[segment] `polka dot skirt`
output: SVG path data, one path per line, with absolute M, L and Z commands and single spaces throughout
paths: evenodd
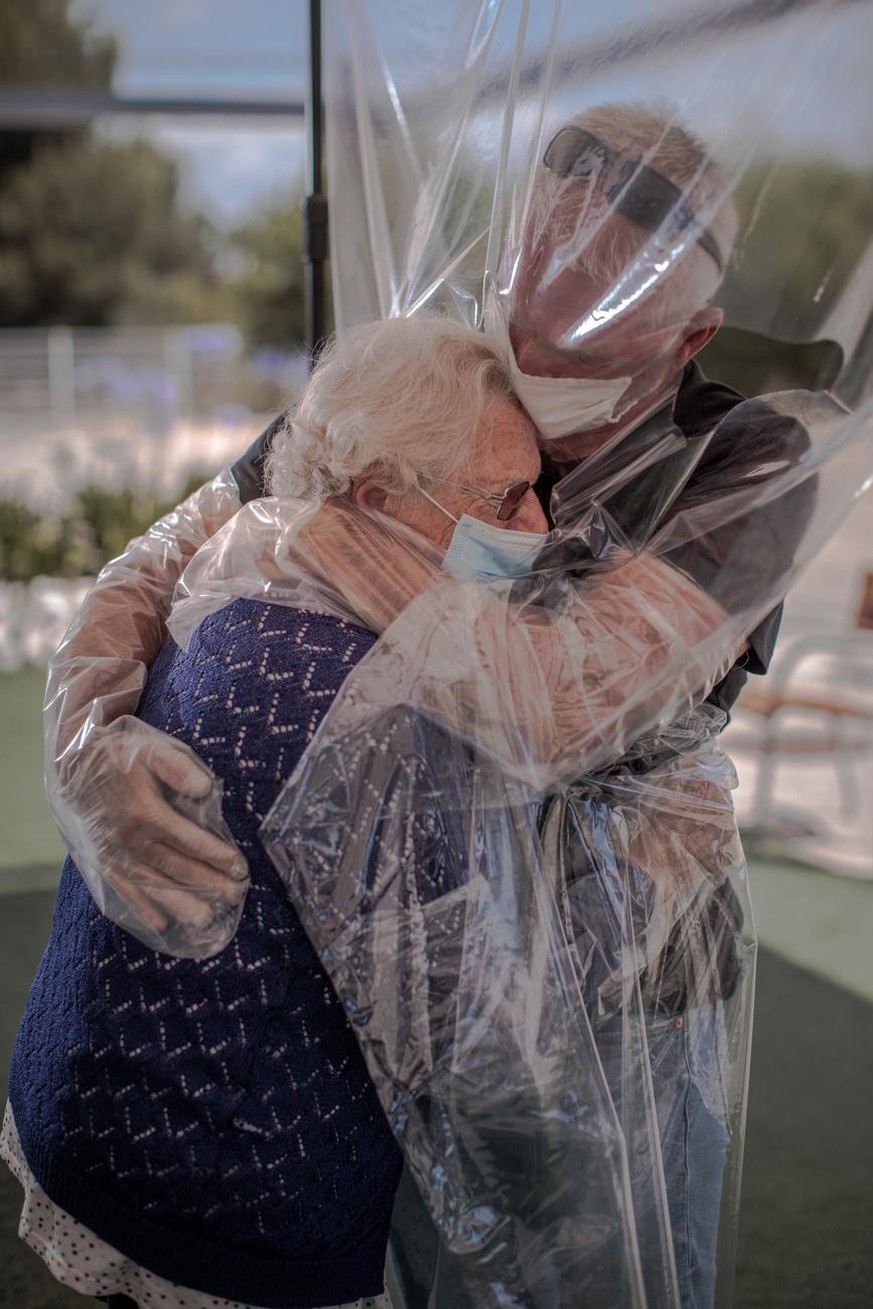
M 85 1295 L 101 1298 L 117 1294 L 127 1295 L 142 1309 L 257 1309 L 249 1304 L 215 1297 L 168 1282 L 130 1261 L 53 1203 L 45 1194 L 32 1176 L 22 1151 L 11 1108 L 7 1105 L 0 1134 L 0 1155 L 23 1188 L 25 1194 L 18 1234 L 42 1259 L 53 1276 L 64 1285 Z M 387 1293 L 376 1297 L 367 1297 L 342 1306 L 326 1306 L 321 1309 L 393 1309 Z

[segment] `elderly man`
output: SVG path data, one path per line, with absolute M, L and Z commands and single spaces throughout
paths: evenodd
M 592 110 L 557 133 L 544 155 L 517 273 L 488 311 L 508 323 L 517 391 L 540 429 L 544 471 L 537 489 L 545 509 L 557 524 L 569 523 L 595 497 L 606 513 L 608 531 L 639 545 L 672 513 L 751 484 L 771 462 L 790 458 L 802 434 L 782 421 L 720 422 L 742 399 L 734 390 L 707 381 L 692 359 L 718 329 L 722 312 L 708 303 L 722 276 L 736 225 L 733 208 L 721 174 L 692 134 L 648 110 L 619 105 Z M 166 804 L 167 790 L 190 797 L 192 819 L 200 801 L 211 793 L 211 780 L 197 761 L 155 736 L 147 750 L 132 750 L 120 727 L 136 706 L 145 671 L 160 647 L 173 587 L 194 550 L 245 502 L 263 494 L 263 462 L 278 419 L 239 460 L 107 567 L 51 665 L 47 701 L 48 784 L 61 832 L 94 870 L 92 886 L 105 910 L 137 930 L 137 923 L 160 924 L 166 911 L 205 921 L 213 909 L 195 893 L 237 899 L 246 867 L 215 821 L 208 831 Z M 749 672 L 765 672 L 778 628 L 778 612 L 762 624 L 712 697 L 719 708 L 730 709 Z M 676 562 L 699 567 L 704 581 L 718 563 L 718 536 L 686 547 Z M 660 272 L 645 295 L 646 269 L 660 257 Z M 664 225 L 673 255 L 663 260 Z
M 723 176 L 694 136 L 660 116 L 631 106 L 604 106 L 561 128 L 544 153 L 519 260 L 485 306 L 488 326 L 507 333 L 515 388 L 539 429 L 544 470 L 536 489 L 553 522 L 565 527 L 588 515 L 592 529 L 556 563 L 587 570 L 606 542 L 639 548 L 689 510 L 755 484 L 798 458 L 805 448 L 802 428 L 746 405 L 735 423 L 725 419 L 742 397 L 705 379 L 692 359 L 718 328 L 722 315 L 709 302 L 723 275 L 736 224 Z M 134 712 L 146 667 L 159 649 L 173 586 L 193 550 L 244 502 L 263 494 L 262 470 L 271 427 L 229 472 L 196 495 L 106 570 L 53 664 L 47 700 L 56 815 L 103 909 L 122 924 L 153 937 L 175 921 L 201 928 L 214 914 L 214 899 L 236 902 L 244 884 L 245 864 L 214 822 L 208 833 L 165 803 L 166 790 L 203 798 L 212 785 L 203 765 L 153 732 L 142 749 L 124 732 L 124 716 Z M 676 1082 L 684 1050 L 673 1040 L 667 1068 L 655 1089 L 659 1104 L 683 1096 L 684 1113 L 671 1116 L 663 1147 L 683 1304 L 701 1308 L 711 1302 L 719 1189 L 726 1139 L 725 1124 L 701 1105 L 693 1077 Z M 737 523 L 676 544 L 668 556 L 705 588 L 712 584 Z M 778 626 L 776 613 L 750 635 L 747 648 L 711 695 L 717 709 L 730 709 L 749 671 L 765 672 Z M 659 991 L 655 1013 L 681 1032 L 688 996 L 680 979 L 669 993 Z M 795 528 L 771 534 L 773 576 L 781 576 L 802 520 L 796 503 L 788 515 Z M 735 907 L 721 900 L 713 910 L 732 930 L 737 924 Z M 726 989 L 732 986 L 730 948 L 721 965 Z M 755 531 L 742 535 L 754 551 Z
M 748 487 L 766 476 L 767 462 L 796 460 L 806 450 L 806 434 L 795 424 L 777 419 L 762 405 L 745 405 L 735 421 L 722 421 L 743 399 L 725 386 L 707 381 L 694 358 L 720 327 L 723 312 L 710 303 L 722 279 L 736 232 L 736 213 L 724 175 L 698 140 L 683 128 L 639 106 L 617 105 L 595 108 L 561 129 L 548 145 L 540 169 L 521 256 L 491 312 L 505 322 L 513 353 L 515 389 L 539 428 L 544 468 L 538 491 L 559 526 L 574 521 L 596 497 L 611 533 L 639 547 L 685 509 Z M 712 702 L 728 711 L 750 672 L 766 672 L 779 624 L 778 610 L 751 635 L 749 646 L 713 694 Z M 705 583 L 728 537 L 716 532 L 682 550 L 681 562 Z M 779 564 L 792 555 L 799 525 L 784 513 L 772 538 L 781 548 Z
M 694 358 L 722 324 L 722 311 L 711 304 L 728 262 L 736 230 L 736 212 L 724 175 L 700 141 L 684 128 L 639 106 L 611 105 L 591 110 L 558 130 L 543 154 L 521 249 L 486 308 L 486 321 L 507 335 L 515 390 L 538 426 L 544 467 L 537 491 L 558 526 L 579 522 L 597 504 L 594 554 L 608 541 L 642 547 L 669 535 L 685 514 L 723 496 L 742 495 L 773 472 L 799 462 L 809 446 L 803 427 L 706 380 Z M 697 996 L 687 970 L 665 968 L 656 986 L 642 996 L 680 1294 L 685 1309 L 711 1306 L 716 1276 L 715 1253 L 729 1114 L 719 1061 L 718 1012 L 738 986 L 741 967 L 735 944 L 744 915 L 728 881 L 715 889 L 696 926 L 711 957 L 712 979 Z M 615 776 L 594 785 L 582 783 L 558 826 L 573 929 L 587 967 L 590 1004 L 603 997 L 594 980 L 613 969 L 621 946 L 609 947 L 609 888 L 591 874 L 591 852 L 624 774 L 664 762 L 658 750 L 615 767 Z M 680 542 L 667 555 L 706 589 L 717 575 L 732 572 L 737 586 L 756 575 L 767 552 L 775 576 L 789 566 L 808 517 L 811 490 L 807 484 L 754 518 L 754 513 Z M 592 1019 L 604 1069 L 625 1127 L 635 1191 L 647 1293 L 652 1303 L 663 1303 L 665 1281 L 656 1256 L 659 1201 L 649 1188 L 650 1172 L 634 1142 L 638 1068 L 628 1074 L 627 1024 L 616 1013 Z M 758 625 L 708 700 L 715 713 L 729 712 L 750 672 L 766 672 L 779 626 L 779 609 Z M 565 568 L 588 565 L 577 541 L 559 551 Z M 650 848 L 640 862 L 649 871 L 672 857 Z M 666 950 L 675 959 L 695 948 L 677 934 Z M 678 865 L 680 840 L 671 855 Z

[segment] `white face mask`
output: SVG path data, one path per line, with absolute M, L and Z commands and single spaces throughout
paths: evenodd
M 522 373 L 515 361 L 514 356 L 510 355 L 510 370 L 515 391 L 536 425 L 543 440 L 555 440 L 571 434 L 587 432 L 615 422 L 629 406 L 621 403 L 632 380 L 629 376 L 615 379 L 561 378 L 538 377 Z
M 630 405 L 622 402 L 633 379 L 629 376 L 612 379 L 539 377 L 523 373 L 517 363 L 503 319 L 498 325 L 486 326 L 501 342 L 508 354 L 510 372 L 516 393 L 533 420 L 543 440 L 555 440 L 568 435 L 590 431 L 616 421 Z

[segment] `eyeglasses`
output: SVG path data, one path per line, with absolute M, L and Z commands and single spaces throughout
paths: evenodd
M 571 125 L 561 128 L 546 149 L 543 159 L 546 168 L 560 176 L 603 181 L 606 197 L 618 212 L 646 231 L 655 232 L 668 219 L 680 231 L 699 225 L 692 206 L 679 188 L 655 169 L 614 149 L 583 128 Z M 724 262 L 717 242 L 708 228 L 702 228 L 695 240 L 714 261 L 720 273 L 724 271 Z
M 497 521 L 505 521 L 509 519 L 519 506 L 533 485 L 532 481 L 523 481 L 512 485 L 501 493 L 489 493 L 476 488 L 444 479 L 432 478 L 431 481 L 467 492 L 477 498 L 497 505 L 496 514 Z M 422 493 L 426 498 L 431 499 L 423 489 Z

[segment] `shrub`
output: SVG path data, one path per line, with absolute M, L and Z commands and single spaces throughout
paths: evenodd
M 73 577 L 96 573 L 110 559 L 121 553 L 130 539 L 145 532 L 151 524 L 166 513 L 206 480 L 205 475 L 194 474 L 176 496 L 166 501 L 150 493 L 127 487 L 111 489 L 95 484 L 86 485 L 76 493 L 72 508 L 65 514 L 58 516 L 45 515 L 15 497 L 0 497 L 0 581 L 26 582 L 39 575 Z

